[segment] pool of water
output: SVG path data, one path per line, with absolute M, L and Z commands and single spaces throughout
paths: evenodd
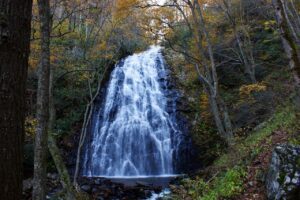
M 161 190 L 152 190 L 151 194 L 152 195 L 148 198 L 144 200 L 155 200 L 160 199 L 167 195 L 171 194 L 171 190 L 170 192 L 169 187 L 170 182 L 181 175 L 164 175 L 162 176 L 149 176 L 129 177 L 104 177 L 114 182 L 123 184 L 128 187 L 134 187 L 140 185 L 147 186 L 155 188 L 161 188 Z
M 132 187 L 139 185 L 151 186 L 156 187 L 160 187 L 164 188 L 168 187 L 170 182 L 176 178 L 182 176 L 184 176 L 180 174 L 176 174 L 178 175 L 171 175 L 151 176 L 136 176 L 138 177 L 132 176 L 119 176 L 121 177 L 115 176 L 111 176 L 113 177 L 107 176 L 102 177 L 100 178 L 105 178 L 112 181 L 112 182 L 124 184 L 125 186 Z

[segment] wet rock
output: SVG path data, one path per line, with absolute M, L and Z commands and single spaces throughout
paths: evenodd
M 141 181 L 137 181 L 136 184 L 138 187 L 144 187 L 149 186 L 149 183 Z
M 32 189 L 33 185 L 33 181 L 32 178 L 28 178 L 30 179 L 23 180 L 23 191 L 26 191 Z
M 98 188 L 94 188 L 96 187 L 92 188 L 92 193 L 97 193 L 98 192 Z
M 161 192 L 162 188 L 159 186 L 152 186 L 152 185 L 142 181 L 139 181 L 139 184 L 136 183 L 134 186 L 125 186 L 124 184 L 116 182 L 111 182 L 113 181 L 103 178 L 93 178 L 81 177 L 77 180 L 81 185 L 81 189 L 86 192 L 90 194 L 94 198 L 92 199 L 97 199 L 101 200 L 102 199 L 117 200 L 126 199 L 130 200 L 137 199 L 146 199 L 151 196 L 152 191 L 156 191 L 157 193 Z
M 146 197 L 150 197 L 152 195 L 152 191 L 150 190 L 145 190 L 144 192 Z
M 82 190 L 89 193 L 91 190 L 92 189 L 90 185 L 82 185 L 81 188 Z
M 300 195 L 300 146 L 294 146 L 286 144 L 276 146 L 273 152 L 269 169 L 266 179 L 266 183 L 267 193 L 268 199 L 273 200 L 280 200 L 278 199 L 288 200 L 299 199 Z
M 251 181 L 247 184 L 251 187 L 253 187 L 253 185 L 254 185 L 252 181 Z
M 166 76 L 167 78 L 169 74 L 165 71 L 161 71 L 158 73 L 158 77 L 162 79 L 166 79 Z
M 105 182 L 105 179 L 99 178 L 98 177 L 95 181 L 95 184 L 99 185 L 103 183 L 104 180 Z
M 47 176 L 47 178 L 54 180 L 58 179 L 59 177 L 60 176 L 56 173 L 48 173 Z

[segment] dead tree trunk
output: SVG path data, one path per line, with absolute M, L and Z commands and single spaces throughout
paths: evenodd
M 40 65 L 38 73 L 39 80 L 38 80 L 37 103 L 37 118 L 38 122 L 35 140 L 35 146 L 34 153 L 35 151 L 34 162 L 34 173 L 33 192 L 33 196 L 32 194 L 34 200 L 44 200 L 45 198 L 46 167 L 47 141 L 48 141 L 47 134 L 48 130 L 49 110 L 49 93 L 50 59 L 50 7 L 49 0 L 38 0 L 38 4 L 40 20 L 41 36 L 41 58 Z
M 15 0 L 2 0 L 0 4 L 0 138 L 0 158 L 1 162 L 0 167 L 0 178 L 1 182 L 0 193 L 0 199 L 11 200 L 18 200 L 22 198 L 22 175 L 23 169 L 22 165 L 23 157 L 24 119 L 25 111 L 25 95 L 28 63 L 30 36 L 31 10 L 32 4 L 32 0 L 25 0 L 21 1 Z

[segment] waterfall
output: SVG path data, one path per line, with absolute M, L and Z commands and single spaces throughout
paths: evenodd
M 94 111 L 90 131 L 90 141 L 84 156 L 83 171 L 83 176 L 127 177 L 150 176 L 158 176 L 171 175 L 177 173 L 175 161 L 178 157 L 178 148 L 180 148 L 181 132 L 177 126 L 176 117 L 170 115 L 176 108 L 176 102 L 166 96 L 173 91 L 168 90 L 167 79 L 168 71 L 165 66 L 163 57 L 161 53 L 161 47 L 153 45 L 150 49 L 144 52 L 130 56 L 118 63 L 112 73 L 106 91 L 105 96 L 99 108 Z

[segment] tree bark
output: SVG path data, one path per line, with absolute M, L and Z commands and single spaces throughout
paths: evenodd
M 29 48 L 30 40 L 31 14 L 32 0 L 24 0 L 20 1 L 16 0 L 2 0 L 0 4 L 0 138 L 0 158 L 1 162 L 0 167 L 0 178 L 1 182 L 0 193 L 0 199 L 11 200 L 20 200 L 22 197 L 22 175 L 23 169 L 22 165 L 23 157 L 24 119 L 25 111 L 25 95 L 27 75 Z
M 45 198 L 46 167 L 47 141 L 48 124 L 49 116 L 49 87 L 50 65 L 50 7 L 49 0 L 38 0 L 38 4 L 40 20 L 41 36 L 41 58 L 39 70 L 38 74 L 39 78 L 38 82 L 37 101 L 37 118 L 38 122 L 35 140 L 35 144 L 34 169 L 33 195 L 33 200 L 44 200 Z
M 49 133 L 48 138 L 48 144 L 49 150 L 54 161 L 56 168 L 57 169 L 60 176 L 61 183 L 63 187 L 66 192 L 66 200 L 75 200 L 76 198 L 76 193 L 74 189 L 68 173 L 68 171 L 61 156 L 59 148 L 57 147 L 55 138 L 53 137 L 51 133 Z
M 54 101 L 53 93 L 54 83 L 53 74 L 54 76 L 54 69 L 53 64 L 50 68 L 49 92 L 49 112 L 48 133 L 48 148 L 60 177 L 60 181 L 66 193 L 66 197 L 65 195 L 66 200 L 75 200 L 76 198 L 76 193 L 71 182 L 69 174 L 67 169 L 65 165 L 59 149 L 56 143 L 56 141 L 53 135 L 52 134 L 54 131 L 54 124 L 56 116 Z
M 220 135 L 226 142 L 228 146 L 232 146 L 234 143 L 234 138 L 233 133 L 231 120 L 226 106 L 224 102 L 220 96 L 214 97 L 214 95 L 210 94 L 209 89 L 210 88 L 205 88 L 205 91 L 209 98 L 209 102 L 211 110 L 215 123 L 217 130 Z
M 194 64 L 199 80 L 203 84 L 205 92 L 208 96 L 211 110 L 217 130 L 221 137 L 224 138 L 228 145 L 231 146 L 234 142 L 232 127 L 228 112 L 224 101 L 219 101 L 222 99 L 219 95 L 218 86 L 218 78 L 214 56 L 214 53 L 208 30 L 206 27 L 205 22 L 202 11 L 202 8 L 198 1 L 192 1 L 188 0 L 184 1 L 184 2 L 190 10 L 191 17 L 186 16 L 179 3 L 174 0 L 173 2 L 175 7 L 182 15 L 185 22 L 193 36 L 196 42 L 196 46 L 197 52 L 199 59 L 191 59 L 190 62 Z M 185 51 L 179 51 L 189 58 L 195 58 L 192 55 Z M 202 42 L 205 38 L 207 53 L 204 49 Z M 202 66 L 202 69 L 200 70 L 199 66 Z M 189 18 L 191 18 L 191 22 L 190 23 Z M 208 59 L 206 54 L 208 53 Z M 222 104 L 219 102 L 223 102 Z
M 219 94 L 218 87 L 219 86 L 218 81 L 218 77 L 215 63 L 214 54 L 211 41 L 209 35 L 208 31 L 206 27 L 201 7 L 198 1 L 194 1 L 194 8 L 198 12 L 199 17 L 194 17 L 194 19 L 199 18 L 198 26 L 200 25 L 202 29 L 203 34 L 207 44 L 210 63 L 210 67 L 205 67 L 206 72 L 209 85 L 205 86 L 204 85 L 207 95 L 208 93 L 211 110 L 214 117 L 215 123 L 219 133 L 225 140 L 228 145 L 230 146 L 234 144 L 234 140 L 231 121 L 229 117 L 229 113 L 228 113 L 226 105 L 222 99 Z M 198 48 L 201 48 L 201 45 L 198 45 Z M 197 22 L 194 23 L 197 25 Z M 200 51 L 204 50 L 199 49 Z
M 296 99 L 295 103 L 298 110 L 300 110 L 300 56 L 298 51 L 297 50 L 297 41 L 293 41 L 293 35 L 290 30 L 288 24 L 286 16 L 287 16 L 284 12 L 284 2 L 281 0 L 273 0 L 273 4 L 275 9 L 277 23 L 279 28 L 279 31 L 284 49 L 286 54 L 289 59 L 289 64 L 291 69 L 293 73 L 295 83 L 296 95 Z
M 248 39 L 247 37 L 248 45 L 243 42 L 242 41 L 241 37 L 237 29 L 237 22 L 236 18 L 233 14 L 232 9 L 232 4 L 230 0 L 223 0 L 223 5 L 220 7 L 224 7 L 224 11 L 226 16 L 232 27 L 235 39 L 236 40 L 241 57 L 241 61 L 244 65 L 244 71 L 249 77 L 252 83 L 256 83 L 257 82 L 255 74 L 255 70 L 256 66 L 253 54 L 253 50 L 252 43 L 249 37 Z M 244 28 L 245 35 L 249 35 L 245 29 Z M 242 17 L 239 18 L 242 20 Z

